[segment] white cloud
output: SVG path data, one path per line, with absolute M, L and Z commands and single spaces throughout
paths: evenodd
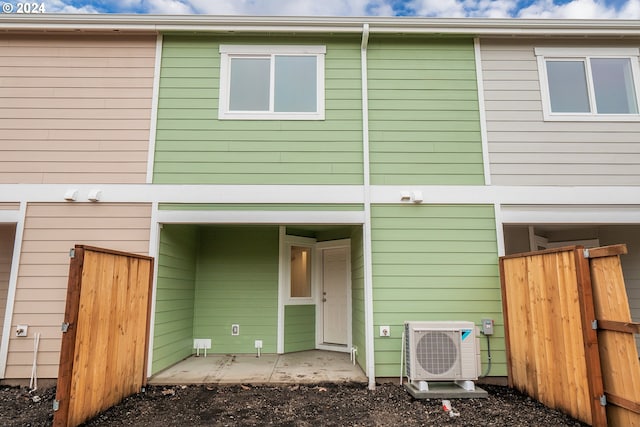
M 68 4 L 68 0 L 50 0 L 43 2 L 47 13 L 65 13 L 76 14 L 99 13 L 93 6 L 87 5 L 78 7 Z
M 393 16 L 393 9 L 383 0 L 280 0 L 276 1 L 258 0 L 190 0 L 190 3 L 198 13 L 230 15 L 286 16 L 363 16 L 371 14 Z
M 47 11 L 54 13 L 95 13 L 106 10 L 122 13 L 183 14 L 242 15 L 267 16 L 394 16 L 396 13 L 427 17 L 446 17 L 451 18 L 474 17 L 499 18 L 538 18 L 591 19 L 595 18 L 622 19 L 640 19 L 640 0 L 613 1 L 609 0 L 572 0 L 563 4 L 557 4 L 552 0 L 538 0 L 518 11 L 518 0 L 93 0 L 83 0 L 86 4 L 81 7 L 81 2 L 69 0 L 44 0 Z
M 191 6 L 190 1 L 172 0 L 154 0 L 152 1 L 144 1 L 143 4 L 150 14 L 172 15 L 193 14 L 197 11 Z
M 549 18 L 572 19 L 612 19 L 618 17 L 615 8 L 606 6 L 603 1 L 585 0 L 573 0 L 568 3 L 559 5 L 555 4 L 550 0 L 544 0 L 536 2 L 530 6 L 519 11 L 518 18 Z

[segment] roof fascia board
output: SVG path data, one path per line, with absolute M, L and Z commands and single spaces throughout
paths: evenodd
M 182 31 L 197 32 L 280 32 L 313 33 L 361 33 L 364 24 L 369 23 L 371 34 L 432 34 L 483 36 L 547 36 L 551 35 L 568 36 L 640 36 L 640 22 L 636 20 L 567 20 L 531 19 L 415 18 L 361 17 L 266 17 L 187 15 L 182 16 L 160 15 L 76 15 L 70 14 L 18 15 L 5 15 L 0 16 L 0 30 L 38 30 L 42 31 L 67 30 L 92 31 L 135 31 L 168 32 Z

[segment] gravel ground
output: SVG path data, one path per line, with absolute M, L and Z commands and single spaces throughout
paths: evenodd
M 380 384 L 375 391 L 369 391 L 361 384 L 336 384 L 269 386 L 237 385 L 229 386 L 208 385 L 188 386 L 149 386 L 145 393 L 136 394 L 87 422 L 86 426 L 183 426 L 262 426 L 266 425 L 283 426 L 482 426 L 585 426 L 583 424 L 562 413 L 547 408 L 515 390 L 498 386 L 481 386 L 490 393 L 488 399 L 451 399 L 453 410 L 461 415 L 452 418 L 443 411 L 441 399 L 415 400 L 401 387 L 390 383 Z M 30 394 L 26 388 L 0 387 L 0 426 L 49 426 L 52 421 L 52 405 L 55 395 L 55 388 L 40 389 Z

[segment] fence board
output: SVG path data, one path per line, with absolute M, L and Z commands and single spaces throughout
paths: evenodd
M 569 247 L 501 257 L 500 266 L 507 345 L 509 384 L 525 392 L 545 404 L 562 410 L 583 421 L 596 426 L 640 426 L 640 365 L 633 335 L 639 331 L 640 325 L 632 322 L 619 256 L 628 252 L 624 244 L 586 250 L 581 247 Z M 599 403 L 603 394 L 608 399 L 606 408 Z M 594 319 L 598 324 L 597 332 L 592 326 Z
M 595 401 L 599 397 L 590 386 L 592 373 L 587 361 L 594 358 L 586 355 L 591 349 L 585 344 L 587 337 L 581 333 L 585 320 L 578 301 L 584 297 L 580 291 L 580 261 L 574 247 L 569 247 L 501 258 L 502 284 L 508 342 L 509 384 L 533 397 L 548 406 L 559 409 L 589 424 L 601 425 L 601 417 L 605 413 L 594 415 Z
M 60 409 L 54 413 L 54 426 L 76 426 L 121 401 L 125 397 L 138 391 L 146 384 L 146 357 L 148 346 L 151 282 L 153 269 L 153 259 L 146 257 L 84 246 L 76 246 L 76 257 L 71 261 L 65 321 L 69 323 L 72 334 L 66 333 L 63 337 L 57 399 L 60 403 Z
M 599 329 L 598 334 L 602 366 L 604 389 L 608 399 L 607 416 L 611 425 L 630 426 L 640 426 L 640 366 L 638 360 L 638 354 L 633 334 L 628 332 L 624 332 L 624 327 L 619 330 Z M 619 257 L 617 253 L 609 251 L 602 255 L 596 252 L 590 251 L 590 270 L 594 297 L 596 317 L 599 323 L 616 322 L 631 324 L 631 316 Z M 632 326 L 628 327 L 632 333 Z

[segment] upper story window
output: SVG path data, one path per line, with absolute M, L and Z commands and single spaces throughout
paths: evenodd
M 219 114 L 219 119 L 318 120 L 324 120 L 324 62 L 325 46 L 307 46 L 225 45 L 220 45 L 221 56 Z
M 640 74 L 638 64 L 639 48 L 536 48 L 535 53 L 538 59 L 538 66 L 541 79 L 541 90 L 543 97 L 544 120 L 571 120 L 632 121 L 640 120 L 638 102 L 640 98 L 638 79 Z

